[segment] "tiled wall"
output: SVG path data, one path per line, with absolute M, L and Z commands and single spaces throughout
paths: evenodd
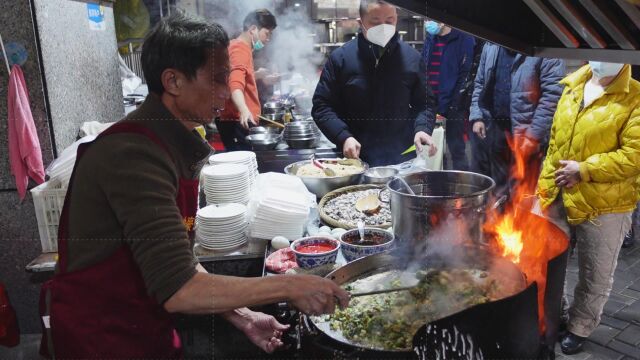
M 5 43 L 19 42 L 27 49 L 28 59 L 23 68 L 29 91 L 31 106 L 42 150 L 45 168 L 55 156 L 51 133 L 55 141 L 55 147 L 58 153 L 75 141 L 80 125 L 86 121 L 110 122 L 119 120 L 124 113 L 116 52 L 116 42 L 111 3 L 105 3 L 105 31 L 93 31 L 89 28 L 87 12 L 87 1 L 63 0 L 0 0 L 0 32 Z M 7 135 L 7 92 L 8 76 L 2 60 L 0 61 L 0 282 L 5 284 L 17 313 L 22 333 L 40 333 L 38 314 L 38 296 L 40 284 L 46 276 L 29 274 L 24 271 L 26 265 L 40 254 L 41 248 L 32 199 L 30 195 L 20 204 L 8 164 Z M 36 38 L 38 35 L 42 59 L 42 67 L 39 62 Z M 49 102 L 45 98 L 45 88 Z M 48 128 L 51 122 L 53 129 Z
M 23 203 L 19 203 L 18 196 L 15 190 L 15 183 L 10 173 L 7 143 L 7 94 L 8 76 L 3 60 L 0 60 L 0 209 L 0 280 L 7 288 L 13 304 L 18 314 L 20 327 L 23 332 L 38 332 L 37 299 L 39 287 L 24 270 L 24 266 L 40 253 L 40 244 L 31 196 L 27 196 Z M 52 148 L 41 75 L 36 47 L 35 37 L 29 0 L 1 0 L 0 5 L 0 32 L 5 43 L 18 42 L 26 48 L 28 57 L 23 69 L 30 97 L 30 103 L 42 150 L 45 166 L 51 162 L 54 156 Z
M 35 8 L 50 107 L 50 115 L 52 119 L 55 142 L 59 152 L 75 141 L 81 124 L 87 121 L 114 122 L 125 116 L 119 74 L 116 41 L 112 6 L 105 6 L 105 31 L 95 31 L 90 29 L 87 14 L 87 5 L 84 1 L 62 0 L 33 0 Z

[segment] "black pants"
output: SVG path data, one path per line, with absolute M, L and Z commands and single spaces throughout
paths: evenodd
M 451 118 L 447 118 L 445 126 L 446 126 L 445 136 L 446 138 L 447 147 L 451 156 L 452 162 L 452 167 L 454 170 L 469 171 L 469 166 L 465 151 L 464 132 L 464 116 L 463 112 L 458 114 L 454 114 Z
M 230 151 L 251 150 L 251 145 L 244 139 L 249 133 L 243 128 L 238 121 L 221 121 L 216 118 L 215 123 L 226 151 Z
M 472 153 L 471 171 L 476 172 L 491 177 L 496 183 L 496 195 L 501 196 L 509 193 L 510 183 L 510 173 L 513 156 L 507 142 L 507 135 L 510 131 L 502 129 L 495 124 L 489 123 L 485 123 L 487 126 L 485 139 L 481 139 L 474 133 L 471 134 Z

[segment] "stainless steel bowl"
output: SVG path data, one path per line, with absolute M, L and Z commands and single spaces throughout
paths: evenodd
M 271 150 L 275 148 L 281 139 L 281 136 L 277 134 L 263 133 L 248 135 L 245 139 L 251 144 L 253 151 L 258 151 Z
M 271 114 L 284 113 L 284 106 L 282 102 L 276 101 L 267 101 L 263 106 L 263 114 Z
M 278 113 L 268 114 L 262 114 L 261 116 L 269 120 L 277 122 L 282 122 L 282 120 L 284 116 L 284 112 L 276 112 Z
M 249 129 L 249 131 L 250 135 L 257 134 L 267 133 L 268 131 L 265 127 L 261 126 L 256 126 L 258 127 L 253 127 Z
M 360 162 L 363 168 L 361 172 L 352 175 L 329 177 L 300 177 L 300 178 L 306 186 L 309 191 L 315 194 L 318 198 L 322 198 L 327 193 L 337 189 L 351 185 L 354 185 L 359 183 L 363 173 L 369 168 L 368 164 L 360 160 Z M 293 163 L 285 167 L 284 171 L 286 174 L 295 175 L 301 166 L 311 163 L 311 160 L 305 160 L 299 162 Z M 316 159 L 319 160 L 331 160 L 329 159 Z
M 294 138 L 295 139 L 289 138 L 285 138 L 285 140 L 288 146 L 292 149 L 309 149 L 314 148 L 317 144 L 317 138 L 315 137 L 308 137 L 306 138 L 300 138 L 302 139 Z
M 364 174 L 364 182 L 368 184 L 385 184 L 389 181 L 393 179 L 399 172 L 399 170 L 395 168 L 391 167 L 375 167 L 367 170 Z
M 249 129 L 250 136 L 251 135 L 256 134 L 263 134 L 280 135 L 283 129 L 275 127 L 271 126 L 256 126 L 258 127 L 253 127 Z

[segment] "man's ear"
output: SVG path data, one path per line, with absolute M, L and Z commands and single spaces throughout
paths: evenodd
M 169 68 L 165 69 L 161 75 L 161 81 L 164 88 L 164 91 L 170 94 L 175 96 L 179 95 L 181 91 L 181 87 L 184 83 L 184 79 L 182 73 L 174 69 Z

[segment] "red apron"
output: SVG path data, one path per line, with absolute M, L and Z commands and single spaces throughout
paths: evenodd
M 68 209 L 73 181 L 73 174 L 60 218 L 58 244 L 59 252 L 58 273 L 42 287 L 40 299 L 40 312 L 44 320 L 48 314 L 49 326 L 43 320 L 43 336 L 40 353 L 48 357 L 62 358 L 141 359 L 181 358 L 181 343 L 170 315 L 153 297 L 149 296 L 140 271 L 128 246 L 124 245 L 107 259 L 90 267 L 77 271 L 67 272 Z M 198 180 L 180 179 L 177 200 L 189 236 L 193 240 L 193 223 L 197 209 Z M 132 133 L 144 135 L 160 146 L 170 155 L 166 146 L 152 131 L 139 125 L 120 123 L 112 126 L 97 138 L 119 133 Z M 80 144 L 76 164 L 91 144 Z

